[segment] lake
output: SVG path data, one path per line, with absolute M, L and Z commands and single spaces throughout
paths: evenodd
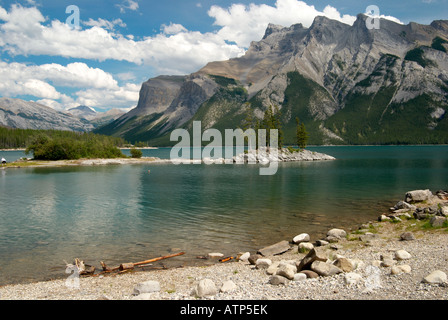
M 112 266 L 127 262 L 136 262 L 184 250 L 186 255 L 161 261 L 166 266 L 202 264 L 208 262 L 197 258 L 211 252 L 221 252 L 228 256 L 247 251 L 253 251 L 281 240 L 291 240 L 295 235 L 305 232 L 312 234 L 314 241 L 332 227 L 355 228 L 361 223 L 376 220 L 379 215 L 404 197 L 407 191 L 416 189 L 447 190 L 448 146 L 337 146 L 331 147 L 308 147 L 313 151 L 326 153 L 338 159 L 334 161 L 280 163 L 277 173 L 271 176 L 260 176 L 258 165 L 153 164 L 50 168 L 27 168 L 0 170 L 0 285 L 68 277 L 65 271 L 65 264 L 79 258 L 99 269 L 101 260 Z M 170 148 L 143 150 L 144 156 L 169 158 Z M 22 152 L 11 151 L 0 154 L 10 162 L 23 156 Z

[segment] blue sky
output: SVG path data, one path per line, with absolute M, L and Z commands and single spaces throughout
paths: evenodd
M 251 41 L 260 40 L 269 21 L 286 27 L 297 22 L 309 26 L 316 15 L 324 15 L 351 25 L 358 13 L 365 13 L 368 5 L 376 5 L 380 10 L 379 14 L 401 23 L 415 22 L 425 24 L 437 19 L 448 19 L 448 0 L 409 0 L 403 1 L 367 0 L 318 0 L 314 1 L 284 0 L 192 0 L 145 1 L 141 0 L 83 0 L 79 1 L 51 0 L 0 0 L 0 96 L 36 101 L 59 110 L 64 110 L 80 105 L 87 105 L 101 111 L 113 108 L 129 109 L 136 106 L 141 83 L 160 74 L 187 74 L 196 71 L 210 61 L 223 60 L 243 55 Z M 65 13 L 69 5 L 76 5 L 79 10 L 79 29 L 72 28 L 73 12 Z

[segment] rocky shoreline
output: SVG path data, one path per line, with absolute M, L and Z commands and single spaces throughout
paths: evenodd
M 416 190 L 406 193 L 404 201 L 400 201 L 386 213 L 380 214 L 377 221 L 371 221 L 352 231 L 336 228 L 330 229 L 324 239 L 311 239 L 305 231 L 293 237 L 253 252 L 242 252 L 228 262 L 218 262 L 222 254 L 210 254 L 208 259 L 216 259 L 216 263 L 210 266 L 176 268 L 165 270 L 126 273 L 122 274 L 81 277 L 76 287 L 66 279 L 28 284 L 9 285 L 0 288 L 0 299 L 7 300 L 208 300 L 401 300 L 448 300 L 447 264 L 448 258 L 448 225 L 447 221 L 448 193 L 442 191 Z
M 207 158 L 195 160 L 196 159 L 184 159 L 180 158 L 170 159 L 163 159 L 156 157 L 126 158 L 100 159 L 61 160 L 56 161 L 24 160 L 18 160 L 9 164 L 4 168 L 58 167 L 69 166 L 88 166 L 111 165 L 140 164 L 156 164 L 160 163 L 165 164 L 195 164 L 199 163 L 212 164 L 236 164 L 253 163 L 266 164 L 270 162 L 314 161 L 318 161 L 337 160 L 333 157 L 322 153 L 313 152 L 308 150 L 303 150 L 291 152 L 284 148 L 283 153 L 265 152 L 258 152 L 254 150 L 247 153 L 237 155 L 228 161 L 223 158 L 213 159 Z

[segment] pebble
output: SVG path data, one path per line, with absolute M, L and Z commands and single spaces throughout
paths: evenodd
M 440 270 L 437 270 L 432 272 L 423 279 L 423 282 L 433 284 L 439 284 L 446 283 L 447 281 L 447 276 L 444 272 Z
M 411 259 L 412 256 L 407 251 L 403 250 L 399 250 L 395 252 L 395 259 L 398 260 L 406 260 Z
M 310 240 L 310 235 L 306 233 L 303 233 L 298 235 L 293 238 L 293 243 L 298 244 L 302 242 L 309 242 Z

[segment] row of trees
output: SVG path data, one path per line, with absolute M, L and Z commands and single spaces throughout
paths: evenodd
M 44 135 L 52 139 L 61 139 L 84 140 L 93 135 L 92 133 L 76 132 L 71 131 L 51 130 L 22 129 L 0 127 L 0 149 L 14 149 L 27 148 L 39 135 Z M 105 139 L 117 147 L 124 147 L 128 144 L 123 138 L 102 136 L 101 139 Z
M 98 135 L 91 133 L 85 133 L 74 135 L 49 136 L 44 133 L 39 133 L 26 148 L 26 154 L 32 153 L 35 160 L 74 160 L 84 158 L 113 158 L 126 157 L 114 142 L 113 138 L 106 136 Z
M 253 116 L 253 112 L 250 108 L 243 123 L 243 129 L 246 130 L 254 127 L 256 134 L 256 138 L 258 139 L 258 130 L 262 129 L 266 130 L 266 142 L 267 146 L 271 146 L 270 135 L 270 130 L 274 129 L 278 130 L 278 148 L 281 149 L 283 148 L 284 135 L 282 125 L 282 115 L 277 105 L 273 109 L 271 105 L 269 108 L 267 108 L 261 121 L 257 118 Z M 309 136 L 306 130 L 304 123 L 300 121 L 298 117 L 296 117 L 296 142 L 299 148 L 303 149 L 306 148 Z M 258 140 L 257 141 L 257 147 L 258 145 Z

